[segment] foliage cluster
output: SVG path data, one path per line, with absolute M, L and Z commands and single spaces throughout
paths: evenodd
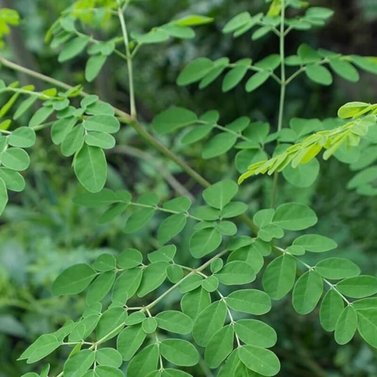
M 260 13 L 241 12 L 223 26 L 223 32 L 238 37 L 251 34 L 252 42 L 274 33 L 278 39 L 278 52 L 255 62 L 249 57 L 232 62 L 227 56 L 213 60 L 202 56 L 190 62 L 176 79 L 179 87 L 199 83 L 200 90 L 222 78 L 221 90 L 226 93 L 244 83 L 245 92 L 254 92 L 271 79 L 279 88 L 277 127 L 271 127 L 267 119 L 252 120 L 246 116 L 220 123 L 220 111 L 210 110 L 200 115 L 177 104 L 157 114 L 148 126 L 139 114 L 134 82 L 134 72 L 140 50 L 172 39 L 185 40 L 195 37 L 194 28 L 213 22 L 209 16 L 186 15 L 144 32 L 128 32 L 131 21 L 127 16 L 138 3 L 131 1 L 79 0 L 63 12 L 47 33 L 46 40 L 59 51 L 58 60 L 60 64 L 87 54 L 84 75 L 85 82 L 94 81 L 113 55 L 123 59 L 128 81 L 129 113 L 76 86 L 72 87 L 56 79 L 25 68 L 0 57 L 3 66 L 23 73 L 50 85 L 41 91 L 33 85 L 0 82 L 0 92 L 3 102 L 0 112 L 0 212 L 4 211 L 9 199 L 9 192 L 22 192 L 25 187 L 23 172 L 31 165 L 28 150 L 38 142 L 36 134 L 49 130 L 52 142 L 64 157 L 72 158 L 73 171 L 83 190 L 75 195 L 74 206 L 84 207 L 103 226 L 121 223 L 127 240 L 144 231 L 153 234 L 153 245 L 125 248 L 116 252 L 99 253 L 85 263 L 75 264 L 62 271 L 51 287 L 55 296 L 83 295 L 85 304 L 78 316 L 61 323 L 58 329 L 41 335 L 19 356 L 29 364 L 38 363 L 37 372 L 28 372 L 23 376 L 106 377 L 161 377 L 211 375 L 213 369 L 218 376 L 273 376 L 279 373 L 281 364 L 275 348 L 279 337 L 267 318 L 275 303 L 291 295 L 292 308 L 301 316 L 318 310 L 320 324 L 326 332 L 333 332 L 336 344 L 348 344 L 357 333 L 370 348 L 377 348 L 377 276 L 364 274 L 355 262 L 340 256 L 321 256 L 338 247 L 332 237 L 308 230 L 317 224 L 317 215 L 306 203 L 281 200 L 280 188 L 284 185 L 301 189 L 311 187 L 320 175 L 319 153 L 324 149 L 325 160 L 333 155 L 359 172 L 350 180 L 348 187 L 363 195 L 375 195 L 376 168 L 371 166 L 376 159 L 376 122 L 377 106 L 362 102 L 350 102 L 340 108 L 336 119 L 285 118 L 286 96 L 291 84 L 303 73 L 312 83 L 327 86 L 333 82 L 333 74 L 352 82 L 359 81 L 359 70 L 377 75 L 376 58 L 342 54 L 301 44 L 293 55 L 286 55 L 285 39 L 292 32 L 309 30 L 323 25 L 333 15 L 330 9 L 312 6 L 300 0 L 274 0 Z M 124 142 L 119 135 L 122 127 L 129 128 L 204 189 L 196 201 L 169 172 L 170 184 L 184 195 L 170 194 L 163 200 L 150 189 L 135 195 L 121 185 L 111 183 L 111 152 Z M 225 156 L 235 163 L 226 176 L 211 184 L 182 158 L 221 159 Z M 245 179 L 266 173 L 274 178 L 263 178 L 270 205 L 250 213 L 247 186 L 257 184 L 251 180 L 239 187 Z M 2 9 L 3 34 L 19 20 L 11 10 Z M 39 363 L 57 349 L 62 349 L 63 366 Z M 120 33 L 103 40 L 96 38 L 100 31 L 111 35 L 110 21 L 118 20 Z M 166 146 L 165 142 L 179 144 L 179 153 Z M 312 255 L 320 256 L 312 264 Z M 280 171 L 286 183 L 281 182 Z

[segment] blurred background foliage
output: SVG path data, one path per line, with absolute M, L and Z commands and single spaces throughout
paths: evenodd
M 46 130 L 32 154 L 32 167 L 27 174 L 27 191 L 14 195 L 0 223 L 0 377 L 19 377 L 28 367 L 15 361 L 23 349 L 40 334 L 51 331 L 66 319 L 80 312 L 83 303 L 76 299 L 51 297 L 51 282 L 63 268 L 77 262 L 92 260 L 102 251 L 117 252 L 129 246 L 135 246 L 146 252 L 154 248 L 153 234 L 145 231 L 131 238 L 122 233 L 122 220 L 118 219 L 110 225 L 98 225 L 92 211 L 80 208 L 72 203 L 72 198 L 79 189 L 67 160 L 60 158 L 56 147 L 46 142 L 49 136 Z M 166 0 L 141 1 L 129 10 L 130 28 L 135 31 L 147 30 L 186 13 L 197 13 L 214 17 L 216 21 L 197 30 L 197 38 L 193 41 L 172 41 L 160 47 L 148 46 L 142 50 L 136 62 L 136 89 L 138 106 L 145 121 L 149 122 L 155 114 L 173 104 L 184 106 L 201 113 L 211 109 L 219 109 L 225 122 L 242 115 L 276 124 L 278 87 L 271 83 L 265 86 L 255 95 L 246 96 L 242 87 L 230 93 L 222 93 L 217 82 L 201 92 L 195 87 L 177 88 L 174 81 L 184 65 L 199 55 L 214 59 L 228 55 L 232 61 L 249 56 L 256 60 L 277 51 L 276 39 L 272 36 L 251 44 L 249 34 L 236 39 L 221 34 L 221 28 L 228 19 L 244 10 L 255 13 L 263 5 L 263 0 L 176 0 L 167 4 Z M 318 231 L 335 238 L 340 246 L 338 253 L 357 261 L 366 273 L 377 274 L 377 262 L 375 229 L 377 221 L 377 201 L 372 197 L 361 197 L 345 188 L 352 174 L 348 167 L 333 159 L 321 165 L 321 178 L 309 189 L 297 189 L 282 186 L 281 201 L 299 197 L 313 205 L 320 217 Z M 278 303 L 269 320 L 279 334 L 277 353 L 283 362 L 281 376 L 346 377 L 377 377 L 377 353 L 357 339 L 343 347 L 337 346 L 332 338 L 320 329 L 317 313 L 299 318 L 284 301 Z M 71 84 L 83 83 L 85 56 L 63 65 L 57 63 L 56 51 L 44 44 L 45 33 L 61 11 L 71 4 L 70 0 L 51 1 L 39 0 L 0 0 L 0 6 L 17 8 L 23 19 L 20 28 L 14 29 L 8 39 L 8 46 L 2 53 L 16 62 Z M 133 131 L 126 128 L 119 135 L 117 148 L 110 155 L 111 168 L 109 186 L 115 188 L 126 187 L 137 195 L 151 189 L 165 199 L 175 191 L 196 196 L 201 190 L 176 168 L 137 138 Z M 331 8 L 336 12 L 331 21 L 325 28 L 288 36 L 287 53 L 293 52 L 303 40 L 316 47 L 322 47 L 343 53 L 377 56 L 377 4 L 375 0 L 315 0 L 314 4 Z M 364 73 L 357 85 L 339 79 L 330 87 L 315 86 L 301 77 L 290 87 L 288 95 L 287 119 L 294 116 L 313 118 L 333 117 L 341 103 L 354 100 L 377 103 L 377 78 Z M 85 88 L 98 94 L 105 100 L 127 110 L 126 72 L 122 61 L 112 57 L 95 82 Z M 200 146 L 196 144 L 184 152 L 190 164 L 213 182 L 234 173 L 233 161 L 225 156 L 205 162 L 198 157 Z M 265 205 L 262 196 L 269 183 L 259 178 L 252 184 L 245 185 L 242 195 L 253 211 Z M 117 31 L 118 24 L 107 22 L 101 31 L 87 29 L 103 38 Z M 10 81 L 16 79 L 30 83 L 30 78 L 14 76 L 13 72 L 1 68 L 2 79 Z M 182 152 L 179 144 L 172 140 L 164 140 L 178 153 Z M 50 358 L 52 364 L 59 365 L 58 355 Z M 182 248 L 181 259 L 187 255 Z

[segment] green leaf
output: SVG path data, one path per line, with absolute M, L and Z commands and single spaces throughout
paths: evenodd
M 337 321 L 334 334 L 335 340 L 338 344 L 343 345 L 349 342 L 353 337 L 357 329 L 358 320 L 357 318 L 357 314 L 355 310 L 352 306 L 346 306 L 343 310 Z
M 213 67 L 200 82 L 199 84 L 199 88 L 202 89 L 206 88 L 208 86 L 218 78 L 224 71 L 228 65 L 230 60 L 226 57 L 222 58 L 219 58 L 213 62 Z
M 336 286 L 339 291 L 346 296 L 354 298 L 362 298 L 367 297 L 373 295 L 377 293 L 377 277 L 365 275 L 359 275 L 361 276 L 347 278 L 339 282 Z
M 94 80 L 98 75 L 101 70 L 107 59 L 107 56 L 103 55 L 94 55 L 89 58 L 86 64 L 85 69 L 85 77 L 86 81 L 90 82 Z
M 142 279 L 143 271 L 139 268 L 127 270 L 122 273 L 117 280 L 114 286 L 113 293 L 113 301 L 117 301 L 124 302 L 129 298 L 134 296 L 138 289 L 140 285 Z
M 203 347 L 207 346 L 211 338 L 217 331 L 223 327 L 226 318 L 227 312 L 226 304 L 222 301 L 216 301 L 210 305 L 205 308 L 198 316 L 195 321 L 193 329 L 193 337 L 195 341 L 198 345 Z
M 308 78 L 312 81 L 319 84 L 329 86 L 327 85 L 331 85 L 333 81 L 331 73 L 328 69 L 323 66 L 319 65 L 311 64 L 313 65 L 307 65 L 305 68 L 305 72 Z
M 164 339 L 160 344 L 160 350 L 161 354 L 165 359 L 174 364 L 178 366 L 191 366 L 196 365 L 199 361 L 199 354 L 196 348 L 192 344 L 185 340 L 179 339 Z
M 117 257 L 117 259 L 118 265 L 123 269 L 131 269 L 138 266 L 142 264 L 143 257 L 140 251 L 139 251 L 135 249 L 129 248 L 125 250 Z
M 115 133 L 119 131 L 120 127 L 120 123 L 118 119 L 116 117 L 108 115 L 94 115 L 96 116 L 87 117 L 83 123 L 84 128 L 89 131 L 95 131 L 109 133 Z
M 234 291 L 226 298 L 226 302 L 228 306 L 232 309 L 243 313 L 247 313 L 255 315 L 262 315 L 268 313 L 271 309 L 271 301 L 269 296 L 265 292 L 255 289 L 244 289 L 242 290 Z
M 104 339 L 108 340 L 118 335 L 122 328 L 120 325 L 123 325 L 126 318 L 127 318 L 127 314 L 123 307 L 117 307 L 113 308 L 108 308 L 102 315 L 100 319 L 96 328 L 96 338 L 99 339 L 104 340 Z
M 248 71 L 248 69 L 251 64 L 251 59 L 242 59 L 235 63 L 235 67 L 230 70 L 225 76 L 223 80 L 222 87 L 222 91 L 225 92 L 229 91 L 239 84 L 244 77 Z
M 117 368 L 121 366 L 122 364 L 122 356 L 118 351 L 114 349 L 109 347 L 105 347 L 98 350 L 97 349 L 96 356 L 96 361 L 99 365 Z
M 221 364 L 228 356 L 233 350 L 234 334 L 234 329 L 233 325 L 227 325 L 219 330 L 213 335 L 208 344 L 206 348 L 204 357 L 206 362 L 210 368 L 218 368 Z
M 170 216 L 163 221 L 159 226 L 157 234 L 157 238 L 160 244 L 165 244 L 177 235 L 182 232 L 187 222 L 187 218 L 185 214 L 181 213 L 182 214 L 175 214 Z
M 124 375 L 122 371 L 116 368 L 115 368 L 108 366 L 97 366 L 94 373 L 95 373 L 93 377 L 124 377 Z M 93 376 L 89 376 L 87 377 L 91 377 Z
M 188 145 L 199 141 L 206 137 L 211 131 L 212 130 L 214 126 L 211 124 L 207 125 L 199 125 L 193 126 L 195 127 L 191 129 L 182 137 L 181 142 L 184 145 Z
M 87 191 L 94 193 L 98 192 L 102 190 L 106 182 L 107 178 L 107 165 L 105 155 L 102 149 L 95 147 L 84 145 L 81 149 L 76 155 L 74 159 L 74 170 L 77 177 L 79 181 Z
M 175 256 L 177 250 L 175 245 L 166 245 L 155 251 L 149 253 L 147 257 L 151 263 L 160 262 L 168 262 L 168 263 L 172 262 Z
M 318 176 L 320 170 L 320 166 L 318 160 L 314 158 L 310 162 L 303 165 L 300 165 L 294 168 L 290 165 L 283 169 L 283 174 L 284 178 L 295 187 L 304 188 L 310 187 L 314 183 Z
M 127 371 L 127 375 L 134 377 L 144 377 L 150 372 L 156 370 L 159 358 L 159 346 L 156 344 L 151 344 L 145 348 L 140 352 L 132 359 L 128 365 Z
M 89 265 L 85 264 L 78 264 L 68 268 L 61 273 L 53 283 L 52 290 L 55 295 L 74 295 L 79 293 L 86 289 L 89 285 L 96 275 L 96 273 Z
M 122 354 L 123 360 L 127 361 L 131 360 L 143 343 L 147 335 L 142 329 L 141 325 L 136 325 L 134 326 L 130 326 L 121 331 L 117 339 L 117 350 Z
M 70 42 L 66 43 L 63 49 L 60 53 L 58 57 L 58 61 L 61 63 L 71 59 L 80 54 L 85 48 L 88 45 L 90 38 L 86 36 L 80 36 L 71 40 Z
M 320 253 L 329 251 L 334 249 L 337 247 L 337 243 L 331 239 L 327 237 L 321 235 L 313 234 L 307 234 L 299 237 L 294 240 L 293 245 L 303 247 L 307 251 Z
M 95 353 L 90 350 L 86 349 L 74 354 L 68 358 L 64 365 L 64 375 L 68 377 L 80 377 L 91 367 L 95 360 Z
M 238 185 L 234 181 L 230 180 L 223 180 L 209 187 L 203 191 L 202 195 L 205 202 L 212 207 L 222 210 L 230 201 L 234 198 L 238 191 Z
M 183 371 L 169 368 L 166 368 L 162 373 L 161 377 L 192 377 L 192 375 L 188 373 L 184 372 Z
M 376 57 L 368 57 L 352 55 L 351 58 L 353 63 L 361 69 L 373 74 L 377 74 L 377 62 L 375 58 Z
M 219 279 L 215 276 L 210 276 L 202 280 L 201 284 L 204 289 L 211 293 L 211 292 L 215 292 L 218 289 L 219 285 Z
M 104 149 L 112 149 L 115 145 L 116 142 L 114 137 L 113 136 L 106 133 L 100 132 L 91 132 L 89 131 L 85 136 L 84 140 L 87 145 L 97 147 Z
M 29 127 L 20 127 L 15 130 L 9 135 L 8 140 L 9 145 L 16 147 L 25 148 L 31 147 L 35 144 L 36 138 L 35 131 Z
M 157 115 L 154 119 L 152 125 L 158 134 L 165 135 L 174 132 L 179 129 L 193 124 L 198 120 L 196 114 L 191 111 L 184 108 L 178 107 L 172 107 Z
M 361 271 L 359 267 L 354 263 L 348 259 L 342 258 L 332 257 L 334 258 L 328 258 L 317 263 L 315 270 L 323 277 L 329 279 L 340 279 L 347 278 L 359 275 Z
M 336 326 L 337 321 L 342 312 L 344 308 L 344 301 L 340 295 L 333 289 L 330 289 L 325 295 L 321 304 L 320 311 L 320 322 L 323 328 L 327 331 L 334 331 Z
M 134 39 L 140 44 L 152 44 L 164 42 L 168 40 L 169 38 L 169 33 L 161 28 L 155 28 L 153 29 L 147 33 L 143 34 L 133 33 L 131 34 Z
M 204 147 L 202 154 L 203 159 L 210 159 L 221 155 L 229 151 L 233 147 L 237 140 L 237 135 L 226 132 L 221 132 L 209 140 L 209 141 Z
M 215 250 L 220 246 L 222 241 L 222 237 L 220 233 L 217 229 L 214 228 L 210 229 L 202 229 L 193 233 L 190 242 L 190 252 L 194 258 L 201 258 L 209 254 Z
M 249 264 L 245 262 L 239 261 L 233 261 L 228 263 L 222 268 L 220 272 L 216 274 L 220 282 L 225 285 L 240 285 L 249 283 L 255 280 L 256 276 L 253 270 Z
M 73 128 L 77 121 L 78 120 L 74 117 L 69 117 L 71 118 L 63 118 L 58 120 L 54 122 L 51 128 L 51 137 L 54 144 L 57 145 L 61 144 L 66 138 L 69 133 Z
M 249 77 L 251 78 L 247 81 L 246 86 L 246 90 L 247 92 L 251 92 L 253 91 L 262 85 L 263 85 L 263 83 L 267 81 L 270 76 L 270 73 L 266 71 L 256 72 L 253 76 Z
M 250 21 L 251 17 L 250 13 L 246 11 L 237 15 L 232 18 L 224 25 L 223 29 L 223 33 L 227 34 L 235 31 L 243 27 Z
M 13 120 L 17 120 L 23 116 L 33 105 L 37 100 L 39 98 L 36 96 L 31 96 L 18 105 L 18 107 L 13 116 Z
M 116 261 L 114 256 L 110 254 L 102 254 L 98 256 L 93 264 L 94 269 L 98 271 L 103 272 L 111 271 L 116 269 Z
M 2 167 L 0 167 L 0 179 L 5 183 L 6 189 L 10 190 L 11 191 L 20 192 L 24 190 L 25 186 L 25 181 L 23 177 L 20 173 L 13 170 Z M 4 195 L 4 191 L 3 194 L 3 202 L 7 202 L 7 194 L 5 190 L 5 197 Z M 0 215 L 2 211 L 3 210 L 0 210 Z M 1 203 L 1 198 L 0 200 Z M 0 207 L 1 209 L 1 204 Z M 1 193 L 0 196 L 1 197 Z
M 181 212 L 185 212 L 189 210 L 192 204 L 190 199 L 186 197 L 182 196 L 183 197 L 178 197 L 168 201 L 163 204 L 163 208 L 169 210 Z
M 272 347 L 276 344 L 277 340 L 277 335 L 275 331 L 272 327 L 261 321 L 253 319 L 242 319 L 237 321 L 235 325 L 235 329 L 236 333 L 242 342 L 246 343 L 246 344 L 264 348 L 268 348 Z
M 305 315 L 313 311 L 320 299 L 322 295 L 323 291 L 323 281 L 321 277 L 317 272 L 313 271 L 306 271 L 297 281 L 294 287 L 292 299 L 293 306 L 297 313 Z
M 188 64 L 183 70 L 178 77 L 177 82 L 178 86 L 185 86 L 200 80 L 206 76 L 210 72 L 214 65 L 213 61 L 207 58 L 198 58 Z
M 194 15 L 189 15 L 177 20 L 174 20 L 173 23 L 180 26 L 197 26 L 207 24 L 213 22 L 213 18 L 208 17 L 200 15 L 192 14 Z
M 179 311 L 173 310 L 164 311 L 159 313 L 156 317 L 158 323 L 158 327 L 165 330 L 173 333 L 182 334 L 187 334 L 191 333 L 193 327 L 193 323 L 191 318 L 187 315 Z
M 286 296 L 290 292 L 294 285 L 296 278 L 296 272 L 297 264 L 295 258 L 288 254 L 284 254 L 270 262 L 265 271 L 263 277 L 263 287 L 265 291 L 269 294 L 271 298 L 275 300 L 279 300 Z
M 198 315 L 202 311 L 211 304 L 211 298 L 209 293 L 200 287 L 200 288 L 187 293 L 182 297 L 181 302 L 181 307 L 182 311 L 190 317 L 195 320 Z
M 163 25 L 159 28 L 161 29 L 169 34 L 170 37 L 182 39 L 191 39 L 195 37 L 195 33 L 193 29 L 189 27 L 175 25 L 174 23 L 170 23 Z
M 34 127 L 38 126 L 44 122 L 54 111 L 53 107 L 45 106 L 43 107 L 42 107 L 35 112 L 29 122 L 28 127 L 34 128 Z
M 163 262 L 159 262 L 157 263 L 153 263 L 149 265 L 144 269 L 143 273 L 143 277 L 138 293 L 138 297 L 143 297 L 156 289 L 161 285 L 162 285 L 166 278 L 167 263 Z
M 58 339 L 55 335 L 51 334 L 44 334 L 39 337 L 23 352 L 19 358 L 21 360 L 27 359 L 27 363 L 33 363 L 38 361 L 45 357 L 51 353 L 59 347 L 62 343 L 62 341 Z
M 373 347 L 377 349 L 377 312 L 376 308 L 373 309 L 357 311 L 358 321 L 358 330 L 362 338 L 369 344 Z
M 147 334 L 151 334 L 155 332 L 157 328 L 157 321 L 156 319 L 152 317 L 147 317 L 149 318 L 144 319 L 142 323 L 142 327 L 143 331 Z
M 266 349 L 249 345 L 239 347 L 238 351 L 238 355 L 243 364 L 249 369 L 255 372 L 259 373 L 264 376 L 274 376 L 279 373 L 280 369 L 280 364 L 279 360 L 276 355 L 272 352 Z
M 5 208 L 8 201 L 8 197 L 7 188 L 3 178 L 0 178 L 0 215 L 2 214 Z
M 314 211 L 307 206 L 303 204 L 297 203 L 284 203 L 278 207 L 275 214 L 273 219 L 273 223 L 277 225 L 286 230 L 294 230 L 292 231 L 302 230 L 310 227 L 316 224 L 318 219 Z
M 138 231 L 148 224 L 150 220 L 151 220 L 155 213 L 155 209 L 153 208 L 141 208 L 132 213 L 127 220 L 125 230 L 126 233 L 134 233 Z
M 330 59 L 329 63 L 331 68 L 340 76 L 345 79 L 352 82 L 356 82 L 358 81 L 360 77 L 358 72 L 354 67 L 352 64 L 345 60 L 338 58 L 336 59 Z
M 108 294 L 114 283 L 116 276 L 116 271 L 107 271 L 97 276 L 95 280 L 91 283 L 89 288 L 87 292 L 86 300 L 87 304 L 99 302 Z
M 25 170 L 29 167 L 30 163 L 30 159 L 29 156 L 23 149 L 19 148 L 12 148 L 14 147 L 6 149 L 4 152 L 3 151 L 0 155 L 0 162 L 7 168 L 12 169 L 10 170 L 21 171 Z
M 96 193 L 90 193 L 86 192 L 82 194 L 77 195 L 74 199 L 74 203 L 90 208 L 99 208 L 103 206 L 107 206 L 116 203 L 123 203 L 128 204 L 131 199 L 131 194 L 124 190 L 115 192 L 109 189 L 105 189 L 100 192 Z
M 82 147 L 84 142 L 84 130 L 82 126 L 80 125 L 76 125 L 78 126 L 73 127 L 66 135 L 61 145 L 61 151 L 63 155 L 67 157 L 72 155 L 79 151 Z

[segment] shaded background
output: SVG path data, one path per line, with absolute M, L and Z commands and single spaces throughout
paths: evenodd
M 24 364 L 15 361 L 24 348 L 40 334 L 51 331 L 66 318 L 77 315 L 82 310 L 83 301 L 51 297 L 50 284 L 63 267 L 77 262 L 91 260 L 103 250 L 118 251 L 128 246 L 136 246 L 145 251 L 153 248 L 153 238 L 142 232 L 130 239 L 122 233 L 122 219 L 110 225 L 98 226 L 93 219 L 93 214 L 72 204 L 72 198 L 78 188 L 69 163 L 49 141 L 47 130 L 32 153 L 32 166 L 27 175 L 27 190 L 20 195 L 14 195 L 0 223 L 0 377 L 17 377 L 29 369 Z M 265 119 L 276 124 L 278 88 L 270 82 L 255 94 L 247 95 L 241 87 L 230 93 L 222 93 L 218 82 L 201 92 L 195 87 L 177 88 L 174 81 L 184 65 L 197 56 L 207 56 L 213 59 L 227 55 L 232 61 L 249 56 L 256 60 L 276 51 L 278 43 L 273 35 L 252 44 L 248 33 L 237 39 L 222 35 L 221 28 L 229 18 L 245 9 L 255 13 L 264 3 L 260 0 L 177 0 L 173 1 L 155 0 L 141 2 L 138 9 L 132 8 L 130 28 L 139 31 L 164 23 L 183 12 L 205 14 L 215 18 L 215 23 L 198 29 L 195 41 L 173 42 L 157 47 L 152 46 L 144 48 L 135 63 L 137 100 L 144 121 L 150 121 L 156 113 L 173 104 L 185 106 L 200 113 L 212 109 L 219 109 L 225 122 L 243 114 L 258 119 Z M 317 311 L 306 317 L 297 316 L 287 301 L 277 303 L 268 320 L 278 332 L 280 338 L 276 351 L 282 361 L 281 376 L 349 377 L 377 377 L 377 354 L 357 338 L 351 344 L 341 347 L 336 345 L 331 334 L 327 334 L 320 328 Z M 365 273 L 377 274 L 376 228 L 377 220 L 377 200 L 361 197 L 344 189 L 352 174 L 349 168 L 334 159 L 322 165 L 322 175 L 314 187 L 299 192 L 286 188 L 286 199 L 299 195 L 312 203 L 320 218 L 319 231 L 338 240 L 341 255 L 349 257 L 360 265 Z M 21 27 L 13 30 L 5 54 L 18 63 L 72 84 L 83 83 L 83 70 L 86 60 L 85 56 L 61 65 L 57 63 L 57 53 L 43 43 L 45 31 L 71 1 L 21 0 L 0 0 L 0 7 L 17 7 L 23 19 Z M 336 13 L 325 28 L 302 33 L 292 33 L 287 40 L 287 53 L 294 52 L 301 42 L 343 53 L 377 56 L 377 2 L 373 0 L 319 0 L 312 3 L 332 8 Z M 201 191 L 184 175 L 137 139 L 133 132 L 125 128 L 119 136 L 119 144 L 132 144 L 132 148 L 119 148 L 110 155 L 111 167 L 109 185 L 115 188 L 125 186 L 136 194 L 152 189 L 165 198 L 170 194 L 161 170 L 165 168 L 167 177 L 173 176 L 195 196 Z M 320 87 L 300 78 L 290 87 L 287 98 L 286 117 L 326 118 L 334 116 L 338 107 L 345 102 L 353 100 L 377 103 L 377 78 L 363 73 L 360 82 L 355 85 L 337 78 L 331 87 Z M 126 71 L 123 62 L 113 57 L 107 64 L 96 81 L 88 90 L 95 91 L 104 99 L 127 111 Z M 186 152 L 191 165 L 212 181 L 219 180 L 227 172 L 232 161 L 226 157 L 204 162 L 197 157 L 199 145 Z M 260 190 L 251 188 L 245 195 L 251 196 L 250 205 L 254 210 L 264 205 Z M 18 79 L 27 84 L 34 81 L 1 68 L 1 78 L 8 81 Z M 47 360 L 56 366 L 64 360 L 64 355 L 54 355 Z M 102 38 L 116 30 L 117 25 L 105 25 Z

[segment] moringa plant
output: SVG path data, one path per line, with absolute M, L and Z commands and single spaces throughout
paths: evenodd
M 361 170 L 348 184 L 362 194 L 371 195 L 377 193 L 372 181 L 377 177 L 376 167 L 369 167 L 377 158 L 376 116 L 377 106 L 361 102 L 350 102 L 339 109 L 338 118 L 322 120 L 298 118 L 286 119 L 285 110 L 290 84 L 302 76 L 316 84 L 330 86 L 334 74 L 348 81 L 358 82 L 360 69 L 377 75 L 377 59 L 343 54 L 301 44 L 293 55 L 286 54 L 285 39 L 290 34 L 322 26 L 333 15 L 330 9 L 312 6 L 302 0 L 266 0 L 265 9 L 255 15 L 245 12 L 234 15 L 223 27 L 224 38 L 247 36 L 252 43 L 270 34 L 276 35 L 276 52 L 254 62 L 249 56 L 236 61 L 223 57 L 213 60 L 201 56 L 188 64 L 177 78 L 178 87 L 197 84 L 201 90 L 220 79 L 223 93 L 241 85 L 250 96 L 269 79 L 280 88 L 275 127 L 266 119 L 251 119 L 245 116 L 223 123 L 219 111 L 211 110 L 199 115 L 177 103 L 155 116 L 151 124 L 145 124 L 138 111 L 134 74 L 139 51 L 147 46 L 166 42 L 171 39 L 185 40 L 195 37 L 194 28 L 213 22 L 209 16 L 193 15 L 178 18 L 144 32 L 134 32 L 131 11 L 141 5 L 133 0 L 76 0 L 52 25 L 45 38 L 52 48 L 59 50 L 58 61 L 62 64 L 79 56 L 87 56 L 82 85 L 72 86 L 19 65 L 1 56 L 1 66 L 29 76 L 48 86 L 40 91 L 32 85 L 0 82 L 0 92 L 3 102 L 0 112 L 0 212 L 6 208 L 9 191 L 22 192 L 26 184 L 22 174 L 30 165 L 27 149 L 33 147 L 38 132 L 49 128 L 52 142 L 64 156 L 72 160 L 73 170 L 83 190 L 75 199 L 76 205 L 101 210 L 100 223 L 124 219 L 124 231 L 129 237 L 146 227 L 155 241 L 155 250 L 124 249 L 115 254 L 104 253 L 91 262 L 74 265 L 64 270 L 51 286 L 53 295 L 84 295 L 85 307 L 80 318 L 72 318 L 54 332 L 42 335 L 23 352 L 19 359 L 35 365 L 35 372 L 26 373 L 23 377 L 178 377 L 201 376 L 238 377 L 276 376 L 280 369 L 280 360 L 273 350 L 279 335 L 269 324 L 269 314 L 275 301 L 291 296 L 292 306 L 299 316 L 317 311 L 324 331 L 333 332 L 335 341 L 342 346 L 358 335 L 371 347 L 377 348 L 377 277 L 362 274 L 358 265 L 346 258 L 325 256 L 312 266 L 305 257 L 311 253 L 326 253 L 338 247 L 333 239 L 310 230 L 318 221 L 316 213 L 302 202 L 281 202 L 279 187 L 283 184 L 305 189 L 313 184 L 320 172 L 319 156 L 324 149 L 324 160 L 332 156 Z M 109 152 L 115 148 L 119 131 L 122 127 L 132 128 L 137 135 L 203 189 L 194 202 L 189 195 L 172 195 L 163 201 L 151 190 L 135 197 L 128 186 L 116 191 L 106 187 Z M 84 90 L 84 84 L 94 81 L 111 55 L 124 60 L 124 71 L 128 79 L 129 112 L 124 111 Z M 198 158 L 209 160 L 228 155 L 232 163 L 228 174 L 212 184 L 186 161 L 194 144 L 200 145 Z M 262 179 L 266 181 L 265 197 L 272 204 L 251 214 L 243 189 Z M 18 15 L 12 10 L 0 9 L 0 36 L 7 33 L 10 25 L 18 24 Z M 42 360 L 59 349 L 64 361 L 61 365 L 47 365 Z M 103 40 L 97 39 L 96 29 L 105 31 Z M 183 233 L 190 239 L 187 246 L 183 241 Z

